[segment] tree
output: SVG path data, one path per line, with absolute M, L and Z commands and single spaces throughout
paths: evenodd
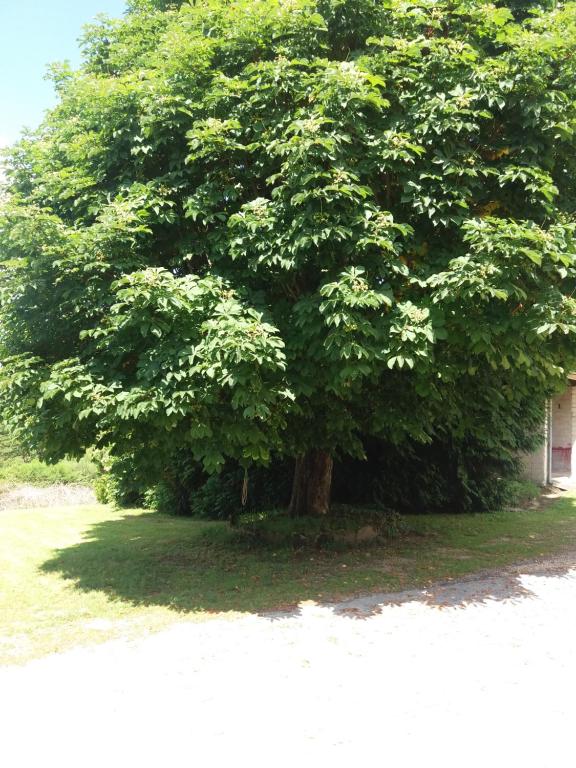
M 2 406 L 5 416 L 34 449 L 53 460 L 95 445 L 139 457 L 149 473 L 167 473 L 174 452 L 189 452 L 211 472 L 230 458 L 246 466 L 280 456 L 296 460 L 291 513 L 327 513 L 334 456 L 363 456 L 363 435 L 382 435 L 389 442 L 428 441 L 438 434 L 497 442 L 510 452 L 529 403 L 544 401 L 575 363 L 574 152 L 576 4 L 514 16 L 508 7 L 458 0 L 404 2 L 364 0 L 205 0 L 194 4 L 137 2 L 123 21 L 104 20 L 86 30 L 84 63 L 78 72 L 53 67 L 59 102 L 40 129 L 13 147 L 8 160 L 10 198 L 1 215 L 2 285 Z

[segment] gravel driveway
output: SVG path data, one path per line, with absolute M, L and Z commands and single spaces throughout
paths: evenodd
M 117 641 L 46 658 L 20 668 L 0 668 L 0 764 L 6 768 L 57 766 L 61 768 L 219 766 L 293 766 L 354 764 L 361 766 L 523 767 L 573 766 L 576 762 L 575 722 L 576 706 L 576 555 L 542 563 L 534 563 L 420 592 L 373 596 L 332 606 L 302 604 L 297 614 L 214 619 L 203 623 L 182 622 L 165 631 L 136 642 Z

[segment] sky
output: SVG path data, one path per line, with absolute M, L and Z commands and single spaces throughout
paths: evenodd
M 125 8 L 125 0 L 0 0 L 0 147 L 17 140 L 23 127 L 35 128 L 41 121 L 45 110 L 55 102 L 51 83 L 45 80 L 47 65 L 53 62 L 67 60 L 73 65 L 78 65 L 80 58 L 78 39 L 81 33 L 83 24 L 90 22 L 100 13 L 112 16 L 121 16 Z

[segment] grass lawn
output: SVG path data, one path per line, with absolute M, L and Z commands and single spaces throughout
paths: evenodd
M 475 515 L 414 516 L 408 519 L 410 534 L 389 542 L 349 551 L 292 552 L 285 549 L 250 550 L 225 524 L 194 521 L 142 511 L 118 511 L 99 505 L 29 510 L 0 510 L 0 664 L 18 663 L 76 645 L 123 637 L 137 637 L 179 620 L 204 620 L 218 612 L 255 612 L 292 607 L 303 600 L 326 601 L 353 594 L 421 587 L 435 581 L 453 578 L 528 558 L 576 549 L 576 495 L 563 497 L 537 510 Z

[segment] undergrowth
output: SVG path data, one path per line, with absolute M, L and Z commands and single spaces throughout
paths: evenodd
M 4 488 L 21 484 L 43 486 L 63 484 L 93 485 L 98 473 L 97 467 L 86 457 L 78 461 L 64 460 L 52 465 L 46 464 L 36 459 L 27 460 L 18 457 L 6 460 L 0 463 L 0 486 Z

